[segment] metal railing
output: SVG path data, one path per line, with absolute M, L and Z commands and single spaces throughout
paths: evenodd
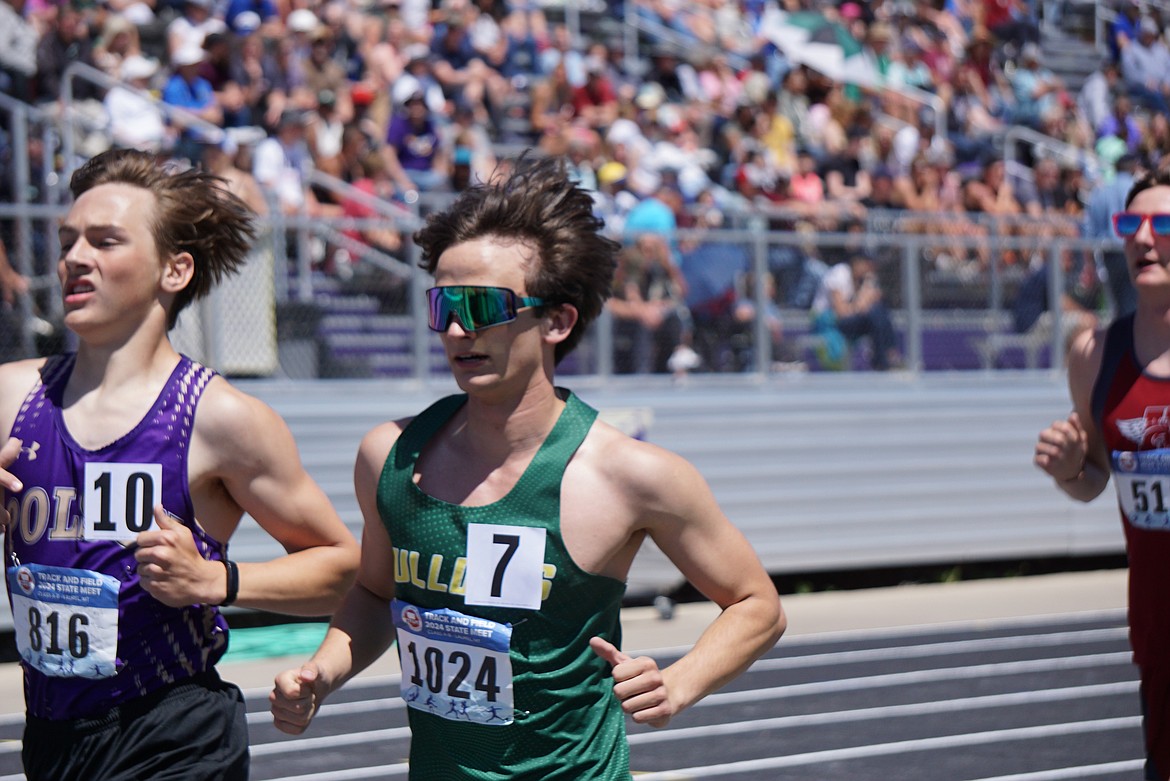
M 1101 162 L 1097 155 L 1091 150 L 1079 147 L 1022 125 L 1016 125 L 1009 128 L 1004 134 L 1003 153 L 1005 164 L 1014 175 L 1020 175 L 1024 169 L 1030 177 L 1031 169 L 1018 164 L 1016 142 L 1030 143 L 1035 159 L 1050 157 L 1066 165 L 1074 166 L 1083 172 L 1088 181 L 1095 182 L 1100 179 L 1102 172 Z
M 780 313 L 791 344 L 816 345 L 807 302 L 788 299 L 805 280 L 800 274 L 846 259 L 852 252 L 863 251 L 879 260 L 887 304 L 894 318 L 906 371 L 920 372 L 946 368 L 991 368 L 1000 364 L 992 341 L 1001 340 L 1011 349 L 1014 341 L 1007 338 L 1012 301 L 1029 269 L 1043 265 L 1049 269 L 1049 301 L 1058 301 L 1066 285 L 1064 267 L 1091 263 L 1100 248 L 1116 248 L 1116 243 L 1020 231 L 1020 226 L 1044 224 L 1024 220 L 986 224 L 993 228 L 979 235 L 946 235 L 936 232 L 902 232 L 916 215 L 899 211 L 897 223 L 877 222 L 880 215 L 872 215 L 873 228 L 862 232 L 767 230 L 762 219 L 731 230 L 680 230 L 675 238 L 684 248 L 716 242 L 740 248 L 747 262 L 741 296 L 758 313 Z M 323 326 L 309 336 L 321 351 L 329 351 L 338 337 L 328 329 L 332 306 L 349 315 L 343 320 L 366 335 L 348 342 L 362 341 L 369 352 L 354 359 L 371 366 L 391 358 L 377 353 L 395 343 L 410 376 L 420 380 L 434 375 L 436 337 L 427 328 L 423 291 L 430 281 L 417 263 L 418 251 L 405 231 L 401 258 L 386 256 L 375 266 L 380 273 L 401 281 L 404 308 L 387 309 L 374 290 L 340 281 L 323 269 L 322 257 L 312 257 L 312 244 L 337 247 L 344 232 L 362 224 L 387 226 L 382 220 L 320 219 L 274 214 L 267 236 L 276 259 L 277 302 L 294 300 L 323 318 Z M 618 373 L 613 359 L 628 348 L 619 337 L 612 313 L 607 309 L 566 371 L 605 377 Z M 777 324 L 762 314 L 741 329 L 738 348 L 743 353 L 735 371 L 760 378 L 776 371 L 776 348 L 769 329 Z M 16 205 L 0 206 L 0 219 L 36 221 L 49 227 L 65 207 Z M 1047 356 L 1042 365 L 1062 369 L 1066 335 L 1063 321 L 1032 348 Z M 1100 318 L 1109 317 L 1110 305 L 1100 293 Z M 976 358 L 983 348 L 993 351 L 990 359 Z M 292 238 L 292 246 L 281 246 L 284 235 Z M 790 265 L 790 258 L 801 258 L 799 268 Z M 814 365 L 807 353 L 798 357 Z M 917 215 L 925 220 L 939 215 Z
M 62 178 L 67 182 L 78 160 L 76 146 L 77 132 L 82 129 L 95 130 L 87 118 L 75 109 L 74 102 L 74 81 L 80 79 L 108 90 L 119 87 L 151 100 L 167 121 L 186 130 L 198 131 L 201 136 L 213 142 L 220 140 L 225 136 L 224 128 L 204 120 L 192 112 L 156 99 L 150 92 L 138 89 L 105 73 L 98 69 L 78 61 L 73 61 L 65 69 L 62 79 L 61 98 L 62 152 L 64 172 Z
M 1043 222 L 972 214 L 946 215 L 870 210 L 864 214 L 862 245 L 885 258 L 887 289 L 897 321 L 907 369 L 920 372 L 935 368 L 925 346 L 942 309 L 987 311 L 988 330 L 999 329 L 1021 272 L 1019 266 L 1002 260 L 1010 255 L 1047 263 L 1052 269 L 1051 291 L 1063 289 L 1060 257 L 1070 253 L 1087 258 L 1107 244 L 1076 239 L 1076 225 L 1054 219 Z M 305 212 L 286 216 L 273 208 L 270 219 L 277 305 L 290 301 L 325 308 L 323 300 L 339 283 L 330 277 L 316 247 L 340 248 L 406 286 L 405 310 L 366 314 L 394 316 L 409 324 L 410 375 L 421 378 L 435 371 L 431 353 L 436 338 L 427 330 L 422 291 L 428 283 L 418 266 L 418 251 L 408 237 L 420 224 L 420 208 L 441 208 L 452 195 L 433 195 L 409 207 L 379 199 L 312 169 L 306 172 L 308 185 L 365 205 L 375 216 L 361 220 L 312 218 Z M 56 257 L 57 239 L 53 220 L 62 213 L 60 186 L 75 160 L 74 140 L 80 116 L 68 109 L 59 111 L 28 106 L 0 94 L 0 110 L 10 113 L 15 144 L 28 145 L 29 128 L 39 128 L 47 150 L 59 140 L 66 173 L 59 175 L 45 159 L 35 174 L 42 185 L 35 204 L 28 195 L 34 174 L 27 157 L 19 156 L 14 172 L 15 203 L 0 206 L 0 218 L 14 222 L 14 263 L 24 274 L 32 271 L 32 248 L 37 238 L 46 257 Z M 800 309 L 782 299 L 788 291 L 776 280 L 775 255 L 811 247 L 816 255 L 836 256 L 859 241 L 856 234 L 841 232 L 849 218 L 842 209 L 840 221 L 811 237 L 792 231 L 803 215 L 745 205 L 743 209 L 728 211 L 725 231 L 704 234 L 679 232 L 679 241 L 714 239 L 740 245 L 750 260 L 750 286 L 740 293 L 759 313 L 780 308 L 786 311 L 786 325 L 802 329 Z M 608 376 L 615 373 L 613 355 L 622 349 L 608 310 L 582 348 L 575 371 Z M 766 317 L 755 318 L 742 341 L 749 342 L 751 372 L 767 375 L 776 359 Z M 353 238 L 349 233 L 363 228 L 393 226 L 403 233 L 402 251 L 390 255 Z M 107 88 L 121 83 L 86 65 L 72 63 L 65 73 L 64 100 L 71 100 L 73 80 L 83 79 Z M 160 104 L 161 112 L 212 137 L 224 131 L 183 110 Z M 1063 335 L 1058 327 L 1044 346 L 1050 366 L 1061 367 Z M 1015 128 L 1008 139 L 1059 145 L 1057 141 L 1024 128 Z M 956 276 L 937 259 L 962 255 L 965 277 Z M 34 291 L 42 292 L 56 284 L 52 274 L 34 275 Z M 20 301 L 20 316 L 33 323 L 36 313 L 29 297 Z M 951 229 L 958 220 L 976 227 L 969 235 L 956 235 Z M 47 295 L 49 320 L 61 312 L 58 297 Z M 350 286 L 340 295 L 357 301 L 364 293 Z M 22 348 L 29 353 L 36 348 L 27 328 Z M 317 336 L 327 350 L 328 334 Z M 777 294 L 770 293 L 770 281 L 780 288 Z

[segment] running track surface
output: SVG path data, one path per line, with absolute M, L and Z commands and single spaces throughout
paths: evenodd
M 1123 611 L 1113 610 L 1051 619 L 1028 619 L 787 638 L 742 676 L 659 731 L 630 724 L 631 758 L 636 780 L 733 779 L 740 781 L 814 781 L 847 778 L 854 781 L 1051 781 L 1063 779 L 1134 780 L 1141 778 L 1141 733 L 1136 671 L 1131 664 Z M 293 738 L 273 729 L 267 705 L 268 688 L 247 690 L 254 781 L 340 781 L 406 778 L 409 735 L 397 675 L 357 679 L 330 699 L 306 735 Z M 0 717 L 0 781 L 22 780 L 19 758 L 20 716 Z M 682 648 L 651 652 L 663 664 L 683 652 Z

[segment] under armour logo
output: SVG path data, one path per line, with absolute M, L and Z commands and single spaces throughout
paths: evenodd
M 21 447 L 21 452 L 26 454 L 29 461 L 34 461 L 37 457 L 37 452 L 41 446 L 39 442 L 33 441 L 30 446 Z

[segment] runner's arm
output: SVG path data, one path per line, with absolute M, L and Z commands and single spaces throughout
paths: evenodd
M 352 582 L 359 558 L 359 546 L 336 512 L 328 498 L 303 467 L 294 439 L 283 419 L 266 404 L 231 387 L 226 381 L 218 378 L 209 385 L 198 408 L 196 420 L 196 442 L 209 460 L 209 477 L 217 478 L 235 503 L 286 550 L 287 554 L 267 561 L 239 563 L 238 605 L 288 614 L 318 616 L 331 614 Z M 215 537 L 226 540 L 233 529 L 216 529 L 216 518 L 198 518 Z M 226 583 L 222 565 L 215 576 Z
M 321 644 L 310 660 L 300 667 L 284 671 L 277 676 L 270 701 L 275 727 L 291 734 L 299 734 L 306 729 L 325 698 L 375 661 L 390 648 L 395 636 L 389 605 L 394 596 L 393 552 L 390 538 L 377 510 L 376 491 L 382 467 L 399 430 L 395 424 L 385 424 L 367 434 L 359 449 L 354 472 L 355 491 L 364 519 L 360 564 L 356 581 L 344 597 Z

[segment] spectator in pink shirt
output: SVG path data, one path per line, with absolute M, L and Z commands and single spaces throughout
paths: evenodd
M 793 199 L 808 204 L 819 204 L 825 200 L 825 186 L 822 178 L 817 172 L 817 163 L 810 151 L 806 149 L 799 149 L 797 155 L 797 168 L 790 180 L 789 190 Z

